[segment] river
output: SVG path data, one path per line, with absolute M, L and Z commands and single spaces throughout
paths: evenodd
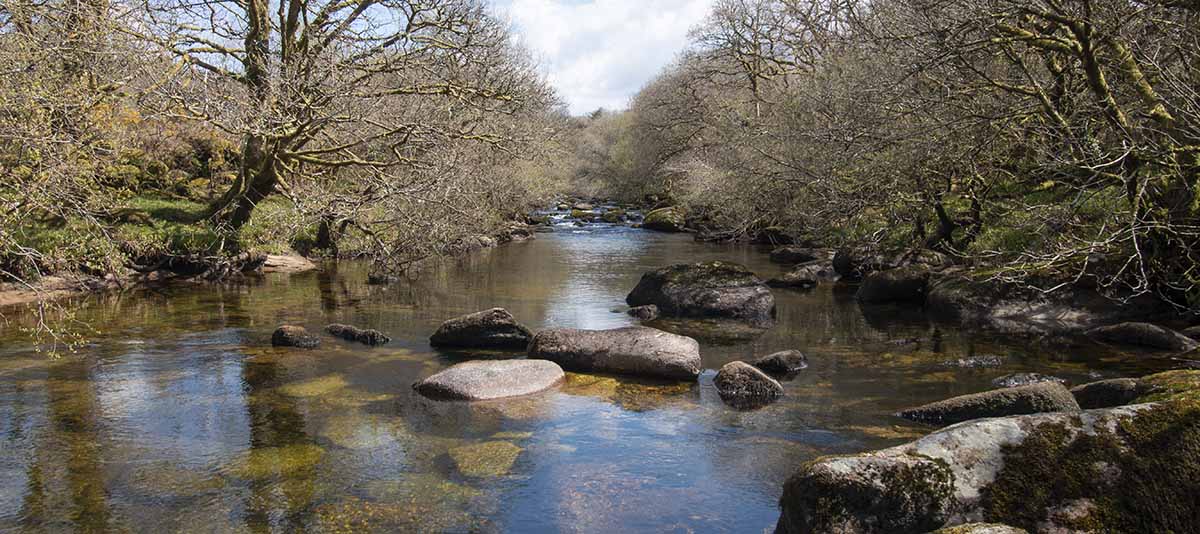
M 364 531 L 511 532 L 761 532 L 773 529 L 782 484 L 800 463 L 820 455 L 856 452 L 899 444 L 929 431 L 891 415 L 905 407 L 990 388 L 991 379 L 1020 370 L 1052 374 L 1074 382 L 1145 373 L 1151 364 L 1129 352 L 1045 347 L 1021 340 L 975 335 L 928 321 L 917 308 L 859 308 L 851 291 L 828 285 L 806 292 L 776 289 L 778 325 L 752 337 L 722 328 L 666 323 L 657 326 L 699 334 L 705 370 L 697 383 L 669 384 L 574 374 L 556 391 L 514 400 L 473 404 L 430 402 L 412 392 L 411 384 L 461 360 L 514 354 L 433 351 L 426 340 L 445 318 L 502 306 L 533 330 L 551 326 L 601 329 L 636 324 L 624 311 L 624 297 L 646 270 L 678 262 L 720 259 L 743 263 L 765 278 L 783 272 L 756 246 L 694 243 L 689 237 L 594 223 L 581 228 L 560 224 L 554 232 L 440 264 L 409 284 L 367 286 L 365 266 L 351 262 L 310 274 L 266 276 L 251 283 L 191 286 L 91 297 L 70 303 L 79 321 L 95 329 L 77 353 L 51 359 L 35 352 L 21 328 L 34 321 L 30 313 L 9 309 L 0 339 L 0 531 L 360 532 Z M 794 347 L 807 353 L 810 367 L 786 383 L 782 400 L 758 411 L 738 411 L 723 404 L 712 387 L 713 370 L 727 362 Z M 327 337 L 317 350 L 270 348 L 270 332 L 281 323 L 300 324 L 315 332 L 331 321 L 384 330 L 394 342 L 376 349 Z M 958 366 L 958 360 L 974 357 L 1000 365 Z

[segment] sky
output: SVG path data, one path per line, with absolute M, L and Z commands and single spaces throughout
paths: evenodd
M 713 0 L 501 0 L 496 3 L 500 13 L 509 17 L 520 39 L 530 48 L 550 82 L 558 91 L 573 115 L 582 115 L 601 107 L 608 109 L 624 109 L 633 95 L 676 57 L 686 46 L 688 29 L 704 20 Z

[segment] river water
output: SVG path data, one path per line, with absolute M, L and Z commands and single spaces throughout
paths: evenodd
M 183 287 L 80 299 L 76 319 L 94 329 L 77 353 L 52 359 L 36 352 L 20 329 L 35 320 L 29 312 L 8 309 L 0 334 L 0 531 L 286 532 L 561 532 L 764 532 L 774 528 L 781 485 L 800 463 L 820 455 L 849 453 L 900 444 L 930 431 L 891 415 L 904 407 L 990 388 L 991 379 L 1020 370 L 1054 374 L 1073 382 L 1146 373 L 1157 364 L 1138 355 L 1098 348 L 1052 349 L 1020 340 L 991 338 L 928 322 L 919 309 L 892 307 L 861 309 L 850 290 L 828 285 L 809 292 L 775 290 L 779 324 L 765 332 L 744 332 L 701 323 L 658 323 L 659 327 L 700 335 L 705 371 L 696 383 L 675 384 L 573 374 L 562 388 L 532 397 L 476 404 L 432 402 L 413 393 L 411 384 L 458 361 L 520 354 L 435 351 L 427 337 L 447 318 L 499 305 L 534 330 L 545 327 L 610 328 L 637 323 L 623 312 L 624 297 L 645 271 L 672 263 L 719 259 L 744 263 L 765 278 L 782 271 L 755 247 L 694 243 L 689 237 L 597 224 L 579 228 L 560 224 L 553 233 L 443 263 L 411 283 L 369 287 L 364 266 L 348 262 L 320 273 L 270 275 L 249 284 Z M 758 411 L 738 411 L 723 404 L 712 387 L 713 370 L 727 362 L 794 347 L 807 353 L 811 366 L 788 383 L 782 400 Z M 379 329 L 392 336 L 393 343 L 376 349 L 327 337 L 317 350 L 270 348 L 269 335 L 279 323 L 301 324 L 316 332 L 332 321 Z M 958 365 L 970 357 L 993 365 Z

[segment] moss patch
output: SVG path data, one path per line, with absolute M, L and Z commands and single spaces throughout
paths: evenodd
M 312 379 L 289 383 L 278 388 L 279 392 L 285 395 L 293 397 L 315 397 L 325 395 L 337 391 L 346 387 L 349 383 L 340 375 L 328 375 Z
M 1177 370 L 1159 373 L 1143 377 L 1139 382 L 1144 387 L 1150 388 L 1152 391 L 1134 401 L 1136 403 L 1155 402 L 1173 399 L 1185 399 L 1200 400 L 1200 370 Z
M 1200 404 L 1194 398 L 1172 399 L 1123 420 L 1114 431 L 1098 428 L 1094 436 L 1076 431 L 1063 424 L 1044 424 L 1034 429 L 1021 444 L 1004 448 L 1005 462 L 995 481 L 981 492 L 981 505 L 987 519 L 1035 530 L 1040 522 L 1050 520 L 1064 528 L 1095 532 L 1190 532 L 1200 521 Z
M 252 450 L 239 462 L 232 468 L 234 476 L 247 479 L 263 479 L 279 476 L 288 477 L 302 475 L 312 470 L 324 455 L 325 450 L 314 444 L 295 444 L 279 447 L 256 448 Z
M 506 475 L 511 469 L 522 449 L 508 441 L 490 441 L 482 443 L 457 447 L 450 450 L 449 454 L 460 473 L 472 477 L 494 477 Z

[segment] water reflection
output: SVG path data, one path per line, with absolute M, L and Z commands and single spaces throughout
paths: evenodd
M 571 373 L 563 386 L 544 395 L 474 404 L 432 402 L 412 393 L 411 384 L 465 358 L 516 356 L 512 352 L 434 351 L 426 337 L 446 318 L 500 305 L 530 327 L 612 328 L 637 322 L 622 312 L 625 296 L 644 272 L 673 262 L 721 259 L 744 263 L 766 278 L 781 272 L 754 248 L 698 244 L 681 237 L 598 225 L 546 235 L 432 267 L 416 282 L 387 286 L 367 286 L 364 266 L 347 263 L 322 273 L 268 277 L 255 283 L 184 287 L 82 300 L 80 317 L 100 331 L 80 355 L 48 362 L 12 327 L 0 333 L 0 531 L 193 531 L 238 532 L 333 531 L 760 531 L 773 525 L 780 485 L 799 463 L 822 454 L 847 453 L 901 443 L 928 430 L 891 416 L 899 408 L 987 388 L 995 377 L 1021 371 L 1056 375 L 1074 382 L 1145 372 L 1169 364 L 1107 349 L 1041 346 L 971 334 L 930 322 L 910 307 L 858 307 L 850 288 L 823 286 L 811 291 L 775 290 L 779 320 L 774 328 L 750 331 L 722 323 L 659 321 L 654 326 L 700 336 L 705 371 L 696 383 L 663 383 Z M 784 384 L 785 398 L 757 411 L 737 411 L 723 405 L 712 385 L 713 370 L 726 363 L 795 347 L 808 355 L 809 367 Z M 374 348 L 326 337 L 314 351 L 269 348 L 270 331 L 284 321 L 318 331 L 331 321 L 379 329 L 395 339 L 390 345 Z M 946 365 L 979 356 L 996 357 L 990 366 Z M 33 318 L 11 313 L 14 328 Z

